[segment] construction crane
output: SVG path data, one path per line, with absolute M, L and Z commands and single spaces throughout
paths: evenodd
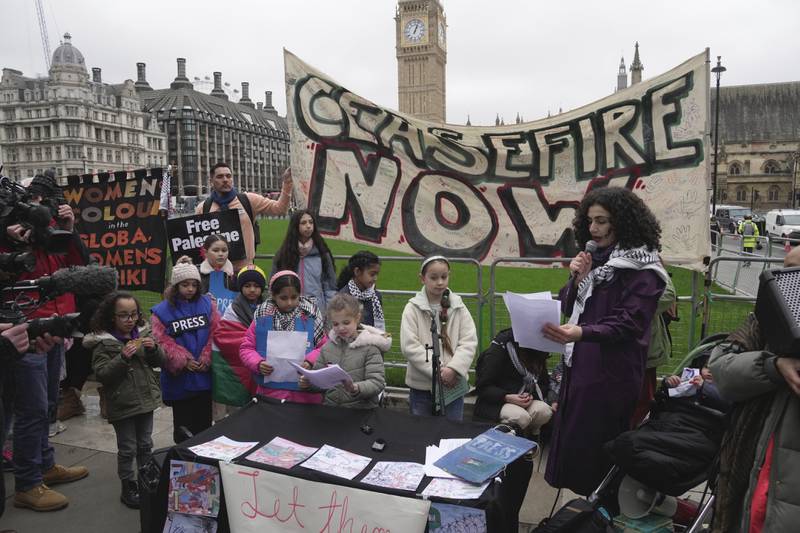
M 41 37 L 47 70 L 50 71 L 52 53 L 50 47 L 43 5 L 43 0 L 35 0 L 36 11 L 40 29 Z

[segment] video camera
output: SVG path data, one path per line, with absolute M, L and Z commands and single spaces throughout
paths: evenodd
M 32 202 L 32 195 L 26 188 L 7 177 L 0 175 L 0 228 L 5 228 L 18 223 L 32 232 L 29 241 L 31 245 L 44 248 L 53 253 L 61 253 L 65 252 L 72 238 L 72 233 L 51 227 L 51 220 L 57 216 L 59 206 L 66 203 L 63 197 L 45 198 L 38 204 Z
M 44 276 L 34 280 L 17 281 L 12 285 L 0 289 L 0 322 L 19 324 L 27 321 L 29 337 L 33 339 L 46 333 L 61 337 L 81 337 L 79 330 L 81 322 L 79 312 L 56 317 L 35 319 L 28 321 L 27 317 L 44 303 L 60 295 L 69 293 L 79 296 L 103 297 L 117 289 L 117 271 L 112 267 L 91 265 L 89 266 L 76 266 L 60 269 L 48 276 Z M 31 296 L 31 292 L 39 295 L 38 301 Z

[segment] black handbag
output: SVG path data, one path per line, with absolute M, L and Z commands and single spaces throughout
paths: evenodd
M 532 533 L 613 533 L 614 529 L 611 520 L 603 509 L 596 509 L 586 499 L 576 498 L 566 504 L 550 517 L 542 520 Z

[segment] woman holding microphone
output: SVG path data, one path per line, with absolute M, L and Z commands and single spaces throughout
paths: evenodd
M 611 464 L 602 451 L 603 444 L 629 429 L 631 418 L 641 389 L 649 343 L 651 322 L 668 276 L 659 259 L 661 229 L 653 214 L 640 198 L 627 189 L 616 187 L 605 187 L 588 192 L 579 206 L 573 224 L 579 247 L 583 250 L 570 263 L 571 277 L 560 293 L 563 314 L 570 319 L 565 325 L 547 324 L 543 330 L 544 337 L 565 344 L 565 370 L 556 411 L 554 432 L 545 477 L 552 486 L 569 489 L 579 494 L 588 495 L 599 485 Z

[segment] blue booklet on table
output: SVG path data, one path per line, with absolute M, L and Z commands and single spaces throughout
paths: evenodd
M 448 453 L 433 464 L 451 474 L 473 483 L 481 483 L 497 475 L 504 467 L 538 445 L 533 441 L 502 432 L 492 428 L 474 438 L 465 444 Z

